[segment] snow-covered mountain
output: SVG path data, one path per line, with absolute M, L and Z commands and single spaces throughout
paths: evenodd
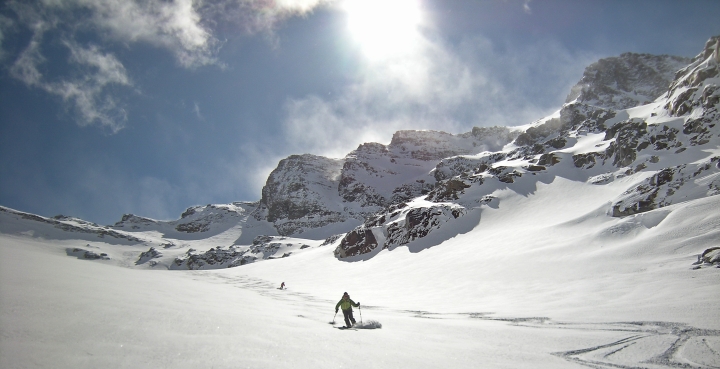
M 488 368 L 720 368 L 720 37 L 713 37 L 695 59 L 627 54 L 591 65 L 558 112 L 521 127 L 478 127 L 458 135 L 435 131 L 398 131 L 389 144 L 365 143 L 341 159 L 293 154 L 270 174 L 259 201 L 189 207 L 176 221 L 160 221 L 129 214 L 108 227 L 66 216 L 47 218 L 0 206 L 0 367 L 351 368 L 384 367 L 440 368 L 450 365 Z M 328 322 L 342 291 L 349 291 L 361 305 L 356 315 L 360 328 L 383 328 L 349 333 L 330 328 Z M 362 322 L 378 318 L 383 323 L 363 325 Z
M 533 193 L 540 183 L 549 183 L 560 177 L 602 186 L 624 178 L 625 190 L 618 196 L 609 198 L 605 213 L 609 216 L 618 217 L 640 213 L 677 203 L 720 194 L 720 130 L 717 112 L 719 99 L 718 38 L 709 39 L 704 51 L 676 74 L 669 72 L 679 66 L 682 58 L 629 54 L 603 60 L 588 67 L 582 80 L 576 87 L 580 92 L 554 115 L 542 119 L 525 128 L 512 142 L 497 150 L 456 155 L 445 155 L 429 173 L 433 175 L 432 189 L 424 198 L 416 197 L 411 201 L 398 200 L 384 211 L 379 212 L 344 237 L 335 252 L 337 257 L 343 258 L 370 253 L 377 248 L 391 248 L 407 244 L 441 228 L 449 236 L 468 231 L 467 224 L 457 219 L 472 215 L 475 219 L 488 207 L 504 206 L 499 194 L 508 190 L 518 193 Z M 641 105 L 647 94 L 657 92 L 659 85 L 671 86 L 654 101 Z
M 2 216 L 29 221 L 21 224 L 4 221 L 3 232 L 58 230 L 151 247 L 139 260 L 156 259 L 152 264 L 174 268 L 209 268 L 241 265 L 254 260 L 288 256 L 312 245 L 333 245 L 336 258 L 369 258 L 380 250 L 411 244 L 436 232 L 444 235 L 422 242 L 435 244 L 476 227 L 486 209 L 522 205 L 504 203 L 504 192 L 530 194 L 559 178 L 605 187 L 622 181 L 620 193 L 608 198 L 602 210 L 608 217 L 623 217 L 720 193 L 720 130 L 718 112 L 720 93 L 718 37 L 713 37 L 695 59 L 627 53 L 590 64 L 577 85 L 573 87 L 565 104 L 554 114 L 527 125 L 515 127 L 475 127 L 470 133 L 456 134 L 434 131 L 398 131 L 388 145 L 366 142 L 340 160 L 305 154 L 283 158 L 267 179 L 260 201 L 190 207 L 176 221 L 159 221 L 129 214 L 112 226 L 100 226 L 62 215 L 51 219 L 0 207 Z M 209 240 L 217 245 L 213 250 L 202 250 L 192 245 Z

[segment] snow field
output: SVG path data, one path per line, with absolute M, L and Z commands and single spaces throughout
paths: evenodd
M 382 251 L 370 260 L 355 262 L 339 262 L 327 256 L 332 247 L 314 249 L 288 259 L 266 264 L 249 265 L 240 270 L 231 270 L 222 273 L 240 273 L 267 280 L 283 280 L 295 289 L 318 295 L 340 295 L 346 290 L 357 301 L 409 310 L 425 310 L 449 313 L 495 313 L 508 316 L 545 316 L 566 321 L 604 321 L 669 320 L 720 328 L 719 311 L 713 304 L 718 301 L 716 269 L 691 270 L 691 265 L 706 246 L 717 240 L 720 215 L 711 215 L 720 199 L 711 197 L 621 219 L 606 217 L 606 205 L 592 199 L 608 198 L 592 191 L 608 191 L 607 186 L 592 186 L 558 179 L 551 185 L 539 185 L 536 192 L 524 198 L 523 212 L 503 211 L 503 204 L 513 200 L 511 195 L 501 201 L 499 209 L 483 208 L 479 225 L 472 231 L 449 239 L 441 245 L 413 253 L 412 244 Z M 577 201 L 556 201 L 564 195 Z
M 461 224 L 461 234 L 447 225 L 429 235 L 446 240 L 434 247 L 420 247 L 421 242 L 380 251 L 370 260 L 351 262 L 335 260 L 332 246 L 312 247 L 287 257 L 233 268 L 201 271 L 171 271 L 133 266 L 140 252 L 148 250 L 146 245 L 112 245 L 93 240 L 91 249 L 111 254 L 112 260 L 82 260 L 66 255 L 66 248 L 86 247 L 88 241 L 71 239 L 64 233 L 56 239 L 40 239 L 39 234 L 51 235 L 53 231 L 0 233 L 0 367 L 5 368 L 376 368 L 399 367 L 427 368 L 454 367 L 524 368 L 666 368 L 688 365 L 699 368 L 720 368 L 720 301 L 717 267 L 692 268 L 698 254 L 720 240 L 720 196 L 712 196 L 622 218 L 609 218 L 607 199 L 617 195 L 633 177 L 600 186 L 553 177 L 519 193 L 500 188 L 493 194 L 500 199 L 496 208 L 483 205 L 472 218 L 476 225 Z M 382 329 L 339 330 L 330 325 L 337 302 L 345 290 L 362 306 L 355 314 L 357 320 L 381 322 Z M 217 246 L 220 235 L 208 241 L 192 240 L 187 244 L 202 250 Z M 14 224 L 5 224 L 3 229 L 14 230 Z M 288 290 L 277 289 L 284 280 Z
M 216 272 L 169 272 L 134 270 L 65 257 L 44 243 L 2 236 L 2 287 L 2 337 L 0 364 L 3 368 L 98 368 L 291 368 L 348 368 L 403 367 L 431 368 L 480 364 L 500 368 L 572 368 L 574 364 L 547 353 L 557 350 L 595 345 L 616 338 L 617 332 L 576 332 L 571 336 L 559 329 L 539 330 L 461 316 L 424 316 L 415 312 L 369 307 L 363 308 L 363 318 L 383 321 L 383 329 L 340 331 L 327 324 L 332 318 L 334 302 L 290 290 L 281 291 L 264 281 Z M 359 322 L 360 311 L 354 313 Z

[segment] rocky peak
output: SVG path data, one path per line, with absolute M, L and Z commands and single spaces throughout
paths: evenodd
M 566 104 L 575 101 L 604 108 L 616 110 L 625 109 L 645 104 L 653 101 L 665 92 L 673 79 L 677 70 L 688 64 L 690 59 L 676 56 L 624 53 L 617 57 L 604 58 L 586 68 L 581 79 L 572 89 L 566 100 Z
M 138 229 L 142 226 L 143 227 L 152 225 L 157 224 L 155 220 L 143 217 L 137 216 L 133 214 L 124 214 L 121 219 L 121 221 L 115 223 L 112 227 L 119 228 Z
M 128 231 L 156 231 L 164 233 L 180 232 L 185 234 L 200 233 L 205 233 L 212 230 L 218 231 L 231 226 L 242 214 L 246 212 L 246 208 L 253 209 L 257 207 L 257 203 L 245 202 L 235 202 L 231 204 L 212 204 L 190 207 L 183 212 L 180 219 L 172 221 L 160 221 L 138 216 L 131 214 L 124 215 L 121 220 L 113 225 L 113 228 Z
M 341 214 L 340 210 L 336 204 L 340 202 L 337 193 L 338 183 L 343 163 L 343 159 L 332 159 L 309 154 L 293 155 L 280 161 L 276 169 L 271 172 L 262 191 L 261 203 L 266 209 L 267 220 L 274 223 L 280 234 L 287 235 L 299 232 L 304 227 L 316 227 L 335 222 L 343 222 L 346 218 L 347 214 Z
M 402 130 L 395 133 L 388 148 L 396 157 L 408 157 L 419 160 L 426 161 L 430 161 L 439 160 L 446 157 L 473 153 L 476 149 L 478 142 L 474 142 L 472 135 L 455 135 L 440 131 L 425 130 L 421 131 Z
M 693 59 L 690 64 L 677 72 L 675 80 L 667 92 L 666 98 L 669 100 L 666 107 L 672 115 L 682 116 L 697 108 L 704 109 L 712 109 L 720 100 L 720 92 L 717 86 L 719 84 L 717 80 L 720 76 L 720 36 L 715 36 L 707 41 L 703 51 Z
M 179 221 L 171 223 L 176 231 L 186 233 L 197 233 L 210 231 L 214 226 L 223 228 L 231 226 L 237 222 L 230 219 L 239 218 L 245 211 L 244 206 L 252 206 L 252 203 L 235 203 L 224 205 L 216 205 L 210 204 L 203 206 L 198 206 L 187 209 Z

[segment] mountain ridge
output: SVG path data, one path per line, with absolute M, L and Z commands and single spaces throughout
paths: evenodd
M 709 39 L 701 53 L 694 58 L 627 53 L 591 64 L 572 89 L 565 104 L 555 113 L 523 127 L 475 127 L 469 132 L 454 134 L 438 131 L 397 131 L 389 144 L 363 143 L 340 160 L 310 154 L 292 155 L 280 161 L 268 177 L 259 201 L 189 207 L 176 221 L 159 221 L 128 214 L 112 226 L 100 226 L 69 217 L 44 218 L 2 207 L 2 215 L 42 222 L 50 226 L 108 239 L 132 241 L 157 250 L 192 249 L 193 240 L 216 239 L 227 252 L 217 249 L 177 255 L 170 267 L 193 268 L 238 266 L 259 259 L 285 257 L 308 247 L 333 246 L 335 257 L 345 260 L 367 259 L 381 250 L 408 245 L 435 234 L 435 243 L 465 232 L 481 221 L 483 211 L 505 205 L 502 194 L 507 190 L 526 195 L 560 177 L 599 187 L 619 181 L 628 184 L 609 200 L 604 214 L 613 217 L 624 217 L 720 193 L 720 130 L 718 112 L 720 101 L 720 50 L 720 35 Z M 148 251 L 140 259 L 148 261 L 158 254 Z

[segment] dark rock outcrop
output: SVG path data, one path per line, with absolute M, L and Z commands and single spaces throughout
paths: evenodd
M 143 264 L 149 261 L 154 265 L 154 264 L 151 259 L 154 259 L 162 257 L 162 253 L 155 249 L 154 247 L 150 247 L 147 252 L 142 252 L 139 257 L 135 264 L 138 265 Z
M 79 259 L 90 260 L 108 260 L 111 258 L 105 253 L 101 253 L 99 254 L 93 251 L 87 250 L 80 248 L 67 248 L 65 253 L 69 256 L 73 256 Z
M 626 109 L 651 102 L 666 91 L 677 70 L 688 64 L 691 60 L 681 57 L 664 55 L 660 56 L 645 54 L 625 53 L 617 57 L 604 58 L 586 68 L 582 78 L 571 90 L 566 102 L 576 101 L 614 110 Z
M 374 250 L 378 247 L 378 243 L 371 229 L 360 227 L 351 231 L 344 236 L 339 246 L 335 249 L 334 254 L 336 257 L 340 259 L 363 254 L 366 254 Z

